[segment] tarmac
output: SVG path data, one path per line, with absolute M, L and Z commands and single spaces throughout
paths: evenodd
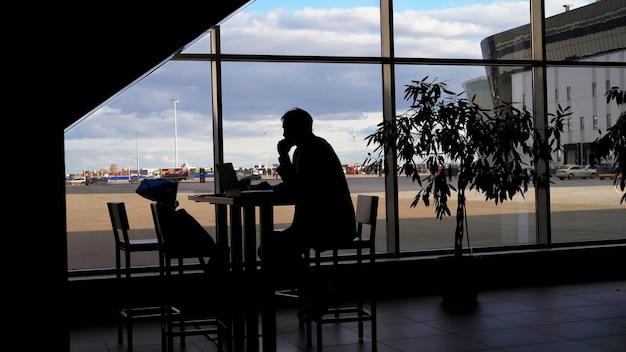
M 69 270 L 114 267 L 115 260 L 114 241 L 106 203 L 110 201 L 125 201 L 133 238 L 149 238 L 155 235 L 149 200 L 134 193 L 94 193 L 66 195 L 67 221 L 68 265 Z M 556 187 L 551 189 L 552 233 L 553 241 L 573 241 L 597 239 L 624 239 L 623 229 L 626 224 L 626 204 L 619 205 L 619 195 L 607 182 L 581 187 Z M 471 245 L 476 246 L 534 243 L 535 232 L 534 197 L 531 189 L 525 198 L 520 197 L 494 206 L 493 202 L 486 202 L 481 195 L 469 191 L 467 208 Z M 421 203 L 414 207 L 410 207 L 416 192 L 399 192 L 400 242 L 403 250 L 416 250 L 448 248 L 453 244 L 456 203 L 454 198 L 448 202 L 453 215 L 440 220 L 435 217 L 434 206 L 426 207 Z M 198 203 L 188 200 L 190 193 L 178 192 L 179 208 L 184 208 L 205 227 L 210 234 L 215 235 L 215 217 L 214 206 L 208 203 Z M 386 243 L 385 208 L 384 193 L 373 193 L 381 196 L 378 212 L 377 239 L 377 249 L 384 252 Z M 276 227 L 288 227 L 293 216 L 293 206 L 275 206 L 274 219 Z M 139 253 L 133 260 L 133 265 L 151 265 L 157 263 L 157 255 L 150 253 Z M 352 198 L 356 205 L 356 193 Z

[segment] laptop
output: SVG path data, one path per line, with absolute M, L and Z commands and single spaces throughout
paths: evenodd
M 243 183 L 238 180 L 236 171 L 235 171 L 232 163 L 223 163 L 221 164 L 217 164 L 215 165 L 219 180 L 219 184 L 227 197 L 238 197 L 243 194 L 247 194 L 272 193 L 272 190 L 262 189 L 248 189 L 243 186 Z
M 231 197 L 235 197 L 240 196 L 242 191 L 240 183 L 238 179 L 232 163 L 223 163 L 221 164 L 216 164 L 216 170 L 218 174 L 219 183 L 226 196 Z

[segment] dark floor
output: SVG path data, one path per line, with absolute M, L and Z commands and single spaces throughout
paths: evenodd
M 464 351 L 528 351 L 537 352 L 548 351 L 585 352 L 598 351 L 626 351 L 626 281 L 603 282 L 483 291 L 479 295 L 479 304 L 474 310 L 462 312 L 443 309 L 439 296 L 418 296 L 379 300 L 378 311 L 378 351 L 423 351 L 427 352 Z M 113 323 L 83 324 L 71 328 L 71 352 L 127 351 L 126 345 L 118 345 L 116 327 Z M 315 340 L 310 348 L 306 346 L 306 333 L 299 328 L 294 308 L 280 308 L 277 314 L 277 351 L 316 351 Z M 324 351 L 371 351 L 372 346 L 369 337 L 369 324 L 364 331 L 367 337 L 363 343 L 357 343 L 356 322 L 338 326 L 324 326 Z M 135 352 L 161 351 L 161 341 L 158 321 L 139 322 L 135 327 Z M 204 337 L 187 337 L 185 351 L 216 351 L 215 346 Z M 177 342 L 174 349 L 181 350 Z

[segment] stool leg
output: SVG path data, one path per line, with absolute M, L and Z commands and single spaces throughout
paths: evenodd
M 161 338 L 162 352 L 167 352 L 167 333 L 163 324 L 164 324 L 164 318 L 162 318 L 161 323 Z M 166 313 L 161 313 L 164 314 Z
M 127 339 L 127 348 L 128 352 L 133 352 L 133 343 L 132 326 L 133 312 L 131 307 L 127 304 L 126 311 L 126 317 Z M 125 257 L 125 270 L 126 284 L 130 287 L 131 271 L 131 255 L 130 248 L 124 251 Z
M 180 329 L 181 333 L 180 337 L 180 341 L 179 342 L 182 349 L 183 347 L 184 349 L 186 340 L 185 335 L 185 327 L 184 323 L 185 319 L 183 315 L 182 307 L 178 307 L 182 309 L 181 310 L 179 314 Z M 179 258 L 178 259 L 178 269 L 179 267 L 178 274 L 181 281 L 184 273 L 184 262 L 182 257 L 181 257 Z
M 306 330 L 307 346 L 309 346 L 309 348 L 312 344 L 312 329 L 311 324 L 310 322 L 305 322 Z
M 318 352 L 322 352 L 323 351 L 323 347 L 322 328 L 322 324 L 321 324 L 318 322 L 316 322 L 316 334 L 317 346 L 317 350 Z
M 123 343 L 124 337 L 123 339 L 124 320 L 121 311 L 118 311 L 117 318 L 118 338 L 118 344 L 123 344 Z
M 128 352 L 132 352 L 133 350 L 133 345 L 132 324 L 132 318 L 133 320 L 132 312 L 133 314 L 132 309 L 128 308 L 127 311 L 126 325 L 127 327 L 127 350 Z
M 165 350 L 170 352 L 174 350 L 174 346 L 173 325 L 172 327 L 174 317 L 172 315 L 172 307 L 171 302 L 166 303 L 165 322 L 165 326 L 164 330 L 166 335 L 167 335 L 167 347 Z
M 371 323 L 371 331 L 372 347 L 372 351 L 375 352 L 377 351 L 377 328 L 376 307 L 376 303 L 375 298 L 372 298 L 371 309 L 372 318 Z

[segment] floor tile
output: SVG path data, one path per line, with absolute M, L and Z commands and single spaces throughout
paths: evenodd
M 479 303 L 475 309 L 453 310 L 444 308 L 438 295 L 386 298 L 379 301 L 378 310 L 378 337 L 376 345 L 378 352 L 429 351 L 444 352 L 480 351 L 539 352 L 575 352 L 626 351 L 626 281 L 605 282 L 505 289 L 482 292 L 479 296 Z M 126 344 L 118 344 L 115 321 L 102 321 L 92 322 L 88 320 L 72 322 L 70 338 L 71 352 L 127 352 Z M 277 312 L 277 352 L 316 352 L 315 329 L 313 333 L 311 344 L 307 345 L 306 330 L 299 326 L 295 306 L 280 306 Z M 366 323 L 364 340 L 359 343 L 356 323 L 346 323 L 339 325 L 324 325 L 323 330 L 324 352 L 372 352 L 370 325 Z M 134 327 L 134 352 L 161 352 L 159 321 L 139 321 Z M 174 352 L 213 352 L 218 350 L 212 342 L 201 336 L 187 337 L 184 351 L 176 340 Z

